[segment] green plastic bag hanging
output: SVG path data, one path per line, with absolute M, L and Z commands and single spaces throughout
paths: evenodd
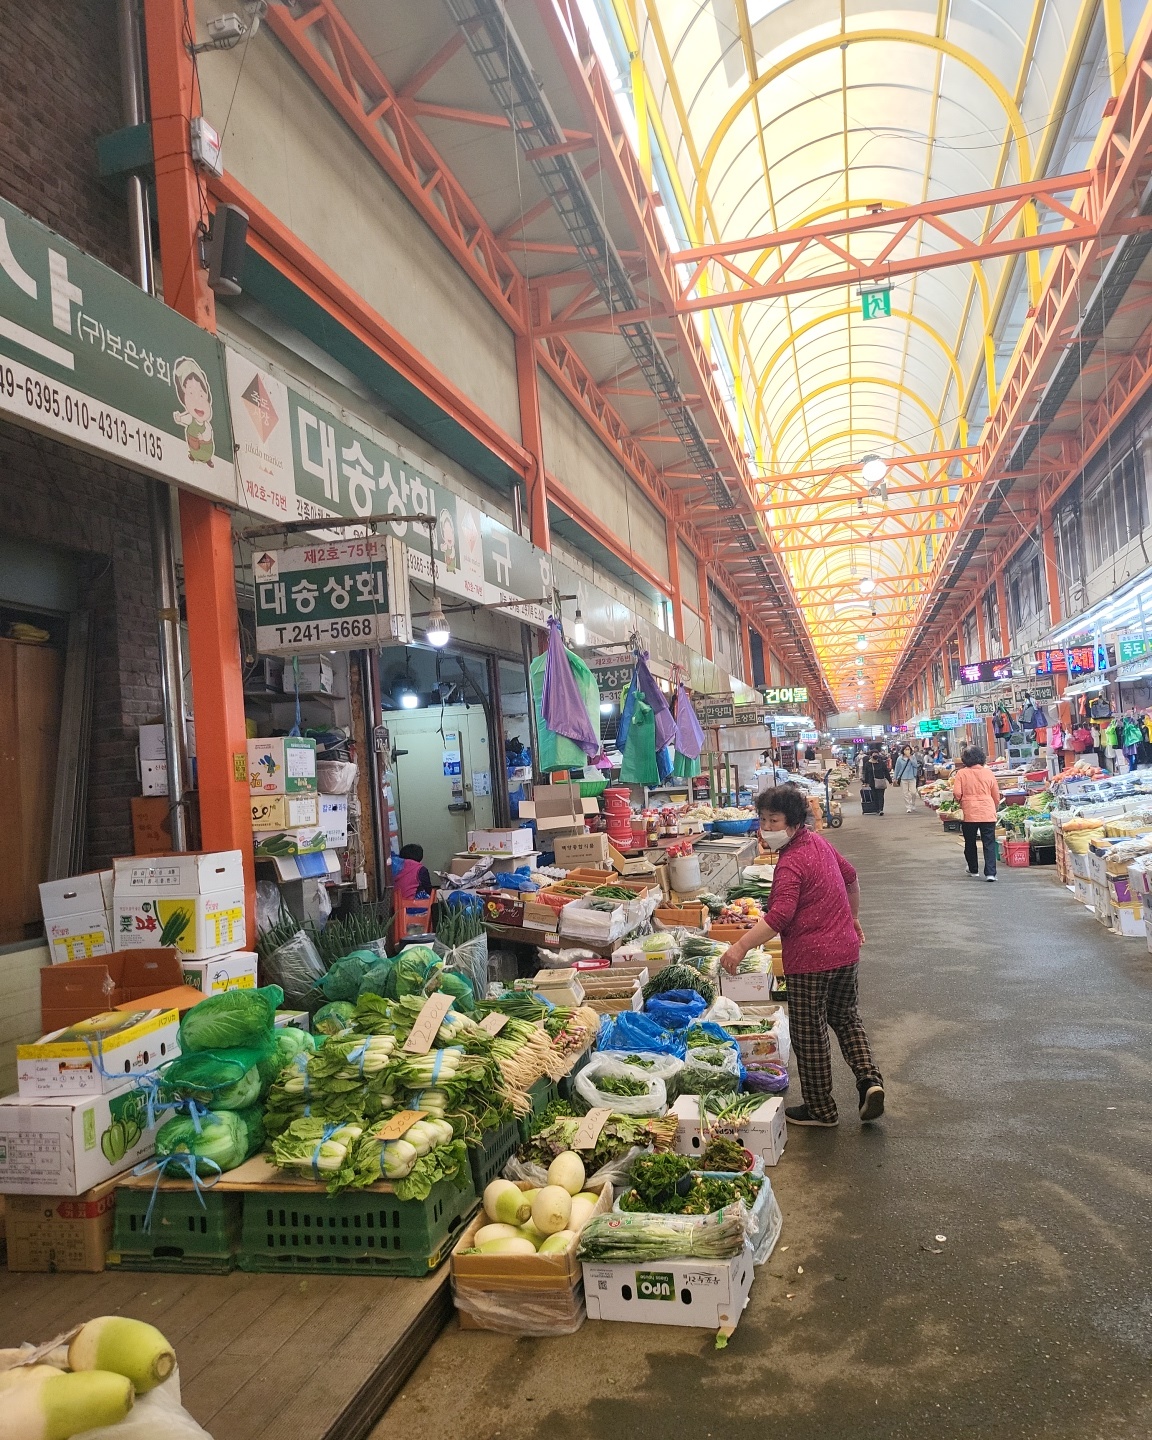
M 701 774 L 701 762 L 699 757 L 691 758 L 677 751 L 673 763 L 673 775 L 678 778 L 692 778 Z
M 542 696 L 546 655 L 541 655 L 532 661 L 530 668 L 531 687 L 535 709 L 539 754 L 536 758 L 538 771 L 545 774 L 560 769 L 581 771 L 588 763 L 588 757 L 582 748 L 574 742 L 550 731 L 544 723 L 542 711 Z M 595 732 L 600 734 L 600 690 L 592 672 L 580 657 L 569 649 L 568 654 L 573 675 Z
M 654 712 L 645 702 L 637 700 L 623 756 L 620 778 L 622 783 L 656 786 L 660 783 L 656 754 L 656 726 Z

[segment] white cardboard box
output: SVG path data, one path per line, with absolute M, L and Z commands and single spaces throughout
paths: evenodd
M 166 761 L 165 729 L 163 724 L 147 724 L 138 727 L 139 756 L 142 763 L 149 761 Z
M 237 950 L 206 960 L 181 959 L 184 983 L 206 994 L 217 994 L 229 989 L 248 989 L 257 987 L 257 957 L 256 951 Z
M 738 1256 L 726 1261 L 671 1260 L 607 1265 L 584 1261 L 583 1272 L 586 1305 L 589 1319 L 687 1326 L 730 1332 L 736 1328 L 748 1298 L 755 1272 L 751 1248 L 748 1244 Z
M 193 852 L 168 856 L 115 859 L 113 938 L 116 948 L 148 948 L 163 942 L 177 946 L 184 958 L 194 960 L 207 959 L 244 947 L 245 921 L 242 857 L 239 850 L 220 852 Z
M 533 834 L 530 827 L 503 830 L 477 830 L 468 832 L 468 846 L 470 851 L 479 852 L 507 852 L 514 856 L 526 854 L 533 850 Z
M 112 922 L 113 870 L 108 870 L 42 883 L 39 887 L 47 943 L 54 964 L 112 952 Z
M 85 914 L 101 910 L 108 912 L 112 905 L 114 872 L 110 869 L 41 883 L 39 887 L 42 911 L 45 918 Z
M 182 896 L 211 893 L 243 887 L 243 869 L 241 852 L 236 850 L 221 852 L 193 852 L 163 856 L 122 858 L 114 860 L 114 900 L 131 896 Z
M 783 1099 L 769 1096 L 741 1125 L 713 1127 L 713 1133 L 732 1135 L 751 1153 L 762 1158 L 766 1167 L 778 1164 L 786 1143 L 786 1124 Z M 677 1100 L 672 1112 L 678 1118 L 678 1131 L 675 1152 L 682 1155 L 698 1155 L 703 1148 L 700 1131 L 698 1096 L 684 1095 Z
M 285 694 L 296 694 L 298 672 L 298 687 L 301 692 L 317 692 L 325 694 L 334 694 L 334 673 L 332 663 L 325 657 L 318 657 L 301 658 L 295 668 L 290 660 L 284 665 L 282 683 Z
M 65 1097 L 27 1101 L 16 1095 L 0 1098 L 0 1193 L 63 1195 L 77 1195 L 129 1169 L 155 1152 L 155 1127 L 148 1129 L 146 1102 L 142 1090 L 130 1085 L 112 1094 L 87 1097 Z
M 348 843 L 348 795 L 334 795 L 320 794 L 319 799 L 319 825 L 325 836 L 326 848 L 345 848 Z
M 317 794 L 316 748 L 314 740 L 307 737 L 285 737 L 249 739 L 247 743 L 249 783 L 251 794 Z
M 744 1002 L 766 1002 L 770 1000 L 773 978 L 771 973 L 752 972 L 733 976 L 722 970 L 720 978 L 721 994 L 737 1003 Z
M 58 1096 L 87 1096 L 111 1093 L 123 1087 L 126 1081 L 150 1071 L 180 1054 L 177 1038 L 179 1011 L 142 1009 L 138 1011 L 112 1012 L 101 1018 L 108 1022 L 119 1022 L 120 1029 L 85 1033 L 90 1021 L 49 1033 L 33 1044 L 17 1045 L 18 1091 L 21 1099 L 30 1100 Z
M 54 964 L 112 953 L 111 922 L 105 911 L 99 910 L 88 914 L 70 915 L 54 919 L 45 919 L 45 936 Z
M 261 795 L 253 795 L 250 802 L 252 826 L 254 832 L 275 831 L 307 827 L 316 828 L 320 822 L 320 798 L 316 795 Z

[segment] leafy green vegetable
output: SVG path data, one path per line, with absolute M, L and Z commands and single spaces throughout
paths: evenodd
M 606 1093 L 622 1096 L 637 1096 L 648 1095 L 650 1086 L 646 1082 L 626 1076 L 606 1074 L 597 1074 L 594 1082 L 597 1089 Z
M 699 1161 L 692 1157 L 660 1155 L 639 1157 L 631 1170 L 632 1188 L 621 1198 L 621 1208 L 624 1212 L 687 1215 L 709 1215 L 741 1200 L 751 1209 L 760 1191 L 763 1181 L 741 1175 L 730 1179 L 702 1174 L 698 1169 Z
M 222 1050 L 262 1044 L 272 1036 L 275 1012 L 283 1004 L 284 992 L 279 986 L 272 985 L 250 990 L 232 989 L 208 997 L 187 1011 L 181 1023 L 178 1037 L 182 1054 L 202 1050 Z
M 589 1174 L 615 1161 L 637 1147 L 662 1151 L 672 1149 L 678 1130 L 678 1121 L 674 1115 L 660 1119 L 638 1119 L 614 1113 L 609 1116 L 592 1150 L 580 1152 Z M 539 1130 L 517 1153 L 521 1161 L 548 1167 L 559 1154 L 571 1148 L 581 1121 L 579 1117 L 566 1115 L 557 1118 Z
M 162 1159 L 174 1155 L 185 1155 L 189 1157 L 187 1164 L 193 1166 L 200 1175 L 211 1175 L 236 1168 L 258 1149 L 263 1141 L 263 1131 L 258 1110 L 254 1106 L 248 1110 L 212 1112 L 199 1116 L 199 1125 L 189 1116 L 178 1115 L 167 1121 L 156 1133 L 156 1155 Z
M 681 964 L 671 964 L 658 971 L 643 988 L 643 997 L 646 1002 L 655 995 L 674 990 L 690 989 L 696 991 L 708 1004 L 712 1004 L 717 996 L 714 985 L 706 979 L 692 966 Z

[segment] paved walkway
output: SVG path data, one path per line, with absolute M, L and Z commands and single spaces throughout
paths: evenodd
M 867 1132 L 854 1121 L 850 1073 L 835 1057 L 841 1126 L 835 1131 L 793 1131 L 773 1178 L 786 1220 L 779 1249 L 759 1274 L 741 1324 L 725 1352 L 714 1351 L 709 1333 L 685 1329 L 590 1322 L 568 1339 L 520 1341 L 448 1328 L 378 1427 L 375 1440 L 696 1440 L 926 1440 L 1145 1440 L 1152 1429 L 1152 962 L 1143 941 L 1114 939 L 1057 884 L 1053 870 L 1002 871 L 997 885 L 967 880 L 958 843 L 928 812 L 905 816 L 898 794 L 883 818 L 861 817 L 855 804 L 834 840 L 860 869 L 867 943 L 862 964 L 862 1006 L 888 1086 L 889 1116 Z

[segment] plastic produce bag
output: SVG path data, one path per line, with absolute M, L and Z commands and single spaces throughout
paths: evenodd
M 325 973 L 325 966 L 310 936 L 302 929 L 261 960 L 261 973 L 267 980 L 280 986 L 289 1005 L 296 1008 L 303 1008 L 313 997 L 316 986 Z
M 585 1176 L 584 1188 L 588 1190 L 600 1189 L 603 1184 L 612 1184 L 615 1188 L 627 1184 L 632 1165 L 639 1156 L 649 1152 L 637 1145 L 611 1161 L 606 1163 L 593 1173 Z M 533 1162 L 513 1157 L 504 1168 L 503 1177 L 515 1181 L 526 1181 L 539 1188 L 548 1184 L 548 1173 L 546 1168 Z
M 540 712 L 549 731 L 574 743 L 591 759 L 601 750 L 598 717 L 598 691 L 597 696 L 597 719 L 594 723 L 574 673 L 574 663 L 579 659 L 565 648 L 559 622 L 552 616 L 548 622 L 548 638 L 541 692 Z
M 275 1013 L 284 1004 L 285 992 L 276 984 L 250 990 L 232 989 L 208 997 L 187 1011 L 180 1025 L 178 1037 L 182 1054 L 200 1050 L 226 1050 L 251 1045 L 265 1045 L 272 1037 Z
M 689 1048 L 682 1070 L 677 1077 L 677 1093 L 693 1095 L 709 1094 L 717 1092 L 736 1093 L 740 1088 L 742 1072 L 738 1047 L 732 1044 Z
M 266 1068 L 274 1058 L 277 1063 L 270 1068 L 278 1072 L 280 1052 L 275 1037 L 269 1036 L 263 1045 L 239 1047 L 226 1050 L 191 1051 L 176 1058 L 164 1066 L 161 1075 L 161 1093 L 165 1098 L 194 1101 L 197 1105 L 218 1110 L 240 1110 L 259 1103 L 274 1077 Z
M 675 723 L 676 727 L 675 742 L 678 760 L 682 755 L 686 760 L 698 762 L 704 746 L 705 736 L 685 686 L 681 682 L 676 689 Z M 699 763 L 694 771 L 690 773 L 700 774 Z
M 194 1168 L 197 1174 L 206 1178 L 237 1168 L 260 1148 L 265 1140 L 260 1107 L 254 1106 L 242 1111 L 212 1111 L 194 1116 L 174 1116 L 158 1129 L 156 1139 L 156 1156 L 162 1172 L 173 1178 Z
M 461 945 L 447 950 L 443 959 L 447 971 L 459 973 L 469 980 L 475 996 L 484 996 L 488 981 L 488 935 L 484 933 Z
M 576 1077 L 574 1084 L 575 1093 L 591 1107 L 606 1107 L 620 1114 L 635 1116 L 663 1115 L 667 1109 L 667 1090 L 663 1080 L 650 1076 L 622 1062 L 618 1055 L 595 1055 Z M 613 1078 L 644 1083 L 644 1094 L 619 1094 L 612 1090 L 599 1088 L 596 1080 Z
M 460 1283 L 454 1275 L 452 1281 L 454 1303 L 457 1310 L 471 1317 L 482 1329 L 504 1334 L 537 1337 L 571 1335 L 581 1328 L 587 1316 L 582 1287 L 574 1300 L 572 1289 L 531 1291 L 482 1290 L 471 1281 Z
M 708 1002 L 695 990 L 670 990 L 653 996 L 646 1004 L 644 1012 L 665 1029 L 674 1030 L 686 1028 L 701 1016 L 708 1007 Z
M 620 780 L 622 784 L 658 785 L 660 781 L 656 755 L 656 722 L 651 708 L 642 701 L 637 700 L 623 753 Z
M 396 963 L 396 959 L 389 957 L 382 957 L 364 975 L 358 990 L 357 999 L 366 994 L 373 994 L 384 996 L 388 994 L 389 979 Z M 324 1007 L 325 1011 L 330 1007 Z
M 587 752 L 577 743 L 553 732 L 546 725 L 542 711 L 542 701 L 546 656 L 539 656 L 531 662 L 530 675 L 533 698 L 536 710 L 539 754 L 538 767 L 544 774 L 558 769 L 581 770 L 588 760 Z M 598 734 L 600 694 L 598 685 L 592 673 L 579 657 L 569 652 L 568 656 L 570 668 L 588 714 L 590 727 Z
M 71 1440 L 213 1440 L 208 1432 L 201 1427 L 181 1403 L 178 1368 L 165 1382 L 137 1398 L 129 1415 L 116 1424 L 83 1431 L 73 1436 Z
M 603 1018 L 595 1047 L 601 1052 L 622 1051 L 665 1054 L 684 1059 L 686 1048 L 683 1036 L 666 1030 L 650 1015 L 625 1010 L 617 1015 Z
M 336 1001 L 323 1006 L 312 1018 L 312 1029 L 315 1034 L 327 1036 L 338 1034 L 351 1027 L 352 1019 L 355 1013 L 355 1005 L 346 1001 Z
M 659 749 L 675 744 L 677 736 L 677 727 L 667 700 L 649 669 L 647 652 L 638 655 L 636 661 L 636 680 L 643 698 L 653 713 L 655 736 L 655 748 Z
M 742 1012 L 739 1006 L 726 996 L 720 995 L 702 1017 L 702 1023 L 711 1022 L 720 1026 L 742 1019 Z
M 335 960 L 327 972 L 319 981 L 319 988 L 329 1001 L 355 1001 L 358 997 L 361 985 L 367 973 L 378 963 L 379 957 L 373 952 L 365 950 L 356 950 L 345 956 Z
M 614 1053 L 614 1058 L 636 1073 L 639 1078 L 649 1077 L 662 1079 L 671 1094 L 672 1083 L 678 1075 L 683 1067 L 684 1062 L 677 1057 L 660 1052 L 621 1052 Z

